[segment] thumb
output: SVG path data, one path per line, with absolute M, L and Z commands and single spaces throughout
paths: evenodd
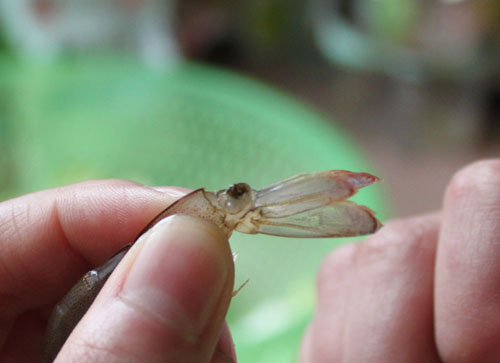
M 227 342 L 218 343 L 231 297 L 234 279 L 234 267 L 227 239 L 214 224 L 181 214 L 164 219 L 140 238 L 116 269 L 87 313 L 71 334 L 56 360 L 60 362 L 100 362 L 104 361 L 151 362 L 210 362 L 217 347 L 228 347 Z M 223 339 L 231 339 L 230 334 L 224 333 Z M 231 356 L 233 352 L 221 352 Z

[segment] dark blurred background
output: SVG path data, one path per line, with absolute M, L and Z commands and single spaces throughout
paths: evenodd
M 356 138 L 362 149 L 387 183 L 394 214 L 406 215 L 438 208 L 443 188 L 453 171 L 471 160 L 499 155 L 500 121 L 500 76 L 499 72 L 500 6 L 498 1 L 432 0 L 374 0 L 364 1 L 330 0 L 205 1 L 117 0 L 82 2 L 74 0 L 3 0 L 1 4 L 2 16 L 1 48 L 3 53 L 15 56 L 15 60 L 45 63 L 62 58 L 84 58 L 95 52 L 133 55 L 149 66 L 160 67 L 173 64 L 183 59 L 196 60 L 248 75 L 286 92 L 311 105 Z
M 180 27 L 180 37 L 186 53 L 252 75 L 294 95 L 322 112 L 357 139 L 369 160 L 375 164 L 388 186 L 394 215 L 404 216 L 439 208 L 442 193 L 451 175 L 460 167 L 474 160 L 500 156 L 500 1 L 432 0 L 421 1 L 405 0 L 373 0 L 369 1 L 327 0 L 293 1 L 271 0 L 258 2 L 250 1 L 231 2 L 231 7 L 223 1 L 214 2 L 203 10 L 186 2 L 181 7 L 186 24 Z M 192 47 L 197 29 L 207 37 L 205 47 Z
M 270 0 L 264 1 L 194 0 L 174 1 L 152 0 L 0 0 L 0 199 L 91 178 L 121 177 L 151 184 L 168 184 L 216 189 L 241 180 L 260 187 L 300 172 L 339 168 L 372 172 L 383 178 L 383 185 L 362 193 L 359 199 L 377 211 L 383 220 L 438 209 L 446 183 L 456 170 L 475 159 L 500 156 L 500 2 L 483 0 Z M 279 241 L 237 236 L 232 239 L 233 248 L 241 253 L 237 265 L 239 283 L 250 277 L 251 284 L 233 301 L 229 318 L 241 362 L 289 362 L 294 358 L 303 329 L 312 312 L 314 275 L 322 257 L 333 248 L 332 242 Z

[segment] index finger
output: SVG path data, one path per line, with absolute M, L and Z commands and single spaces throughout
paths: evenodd
M 31 194 L 0 203 L 0 292 L 2 308 L 21 310 L 33 308 L 49 303 L 61 297 L 82 273 L 103 262 L 124 245 L 133 241 L 144 226 L 160 211 L 184 194 L 181 188 L 166 188 L 160 192 L 153 188 L 122 180 L 102 180 L 85 182 Z

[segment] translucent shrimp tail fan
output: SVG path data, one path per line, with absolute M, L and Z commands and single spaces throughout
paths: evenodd
M 255 209 L 251 216 L 251 222 L 255 228 L 253 232 L 279 236 L 308 238 L 315 237 L 340 237 L 355 236 L 373 233 L 381 227 L 381 223 L 376 218 L 373 211 L 366 207 L 347 200 L 361 188 L 377 182 L 378 178 L 369 174 L 335 170 L 331 170 L 308 174 L 302 174 L 265 188 L 256 192 Z

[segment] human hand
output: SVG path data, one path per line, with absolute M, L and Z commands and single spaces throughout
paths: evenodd
M 350 244 L 335 251 L 326 258 L 318 276 L 318 300 L 315 316 L 304 338 L 301 354 L 302 362 L 500 362 L 500 208 L 500 160 L 476 162 L 458 172 L 449 184 L 444 199 L 442 211 L 436 214 L 390 222 L 381 231 L 359 244 Z
M 166 219 L 145 234 L 121 262 L 88 312 L 77 326 L 62 349 L 56 361 L 63 362 L 123 361 L 132 362 L 178 361 L 189 362 L 227 362 L 236 360 L 230 332 L 224 320 L 233 289 L 234 271 L 231 253 L 226 239 L 216 227 L 207 222 L 185 216 L 175 216 Z M 0 203 L 0 362 L 34 362 L 40 359 L 46 322 L 53 306 L 86 271 L 101 264 L 124 245 L 131 242 L 143 227 L 163 208 L 182 196 L 184 192 L 174 188 L 158 190 L 123 181 L 93 181 L 32 194 Z

